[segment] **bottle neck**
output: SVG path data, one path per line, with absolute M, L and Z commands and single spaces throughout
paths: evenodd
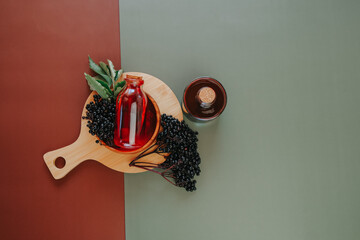
M 129 75 L 127 75 L 124 80 L 126 81 L 127 87 L 128 88 L 130 88 L 134 89 L 139 88 L 144 84 L 144 79 L 143 81 L 142 77 L 135 76 Z

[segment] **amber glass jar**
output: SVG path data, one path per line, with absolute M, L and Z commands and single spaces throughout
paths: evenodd
M 199 77 L 193 81 L 185 88 L 183 98 L 182 105 L 182 109 L 185 115 L 191 120 L 198 122 L 205 122 L 210 121 L 217 118 L 224 110 L 226 106 L 227 102 L 227 95 L 225 90 L 221 83 L 213 78 L 209 77 Z

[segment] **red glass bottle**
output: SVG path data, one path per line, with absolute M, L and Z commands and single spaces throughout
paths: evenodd
M 122 94 L 118 96 L 116 107 L 116 118 L 114 134 L 114 143 L 117 147 L 122 148 L 128 150 L 134 150 L 141 147 L 146 144 L 146 138 L 142 136 L 141 131 L 143 127 L 144 123 L 145 116 L 147 104 L 147 99 L 146 95 L 142 89 L 142 85 L 144 84 L 142 77 L 127 75 L 125 78 L 126 84 L 126 88 Z

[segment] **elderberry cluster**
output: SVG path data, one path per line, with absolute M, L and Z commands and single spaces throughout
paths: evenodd
M 164 162 L 159 166 L 163 169 L 169 169 L 172 173 L 168 175 L 174 179 L 176 186 L 183 187 L 188 191 L 192 191 L 196 190 L 196 180 L 192 179 L 197 175 L 199 175 L 201 171 L 199 165 L 201 161 L 199 154 L 197 151 L 197 143 L 198 139 L 197 136 L 198 132 L 193 131 L 184 121 L 180 121 L 174 117 L 163 114 L 161 117 L 161 124 L 163 131 L 158 134 L 157 139 L 159 146 L 160 146 L 158 150 L 161 152 L 169 153 Z
M 185 188 L 186 191 L 196 191 L 196 181 L 194 177 L 199 175 L 201 171 L 199 166 L 201 161 L 197 148 L 197 132 L 193 131 L 184 121 L 180 121 L 174 117 L 163 114 L 161 117 L 161 125 L 163 130 L 158 134 L 156 144 L 156 149 L 149 153 L 145 151 L 130 163 L 130 166 L 140 167 L 151 171 L 151 168 L 163 169 L 163 172 L 153 171 L 159 174 L 176 186 Z M 105 144 L 111 147 L 114 147 L 114 132 L 116 112 L 116 105 L 114 99 L 103 99 L 98 95 L 94 95 L 94 101 L 86 105 L 86 116 L 81 117 L 88 120 L 87 125 L 90 134 L 95 135 Z M 162 164 L 151 165 L 151 164 L 141 165 L 145 163 L 136 161 L 151 153 L 164 154 L 165 160 Z M 167 179 L 172 177 L 173 181 Z M 96 143 L 100 142 L 98 139 Z
M 107 99 L 103 99 L 98 95 L 94 95 L 94 101 L 86 105 L 86 116 L 81 117 L 88 120 L 87 125 L 90 134 L 95 135 L 103 142 L 108 146 L 112 146 L 114 145 L 113 141 L 114 137 L 115 117 L 115 108 L 116 110 L 115 100 L 112 98 L 108 100 Z M 96 140 L 96 143 L 99 143 L 99 140 Z

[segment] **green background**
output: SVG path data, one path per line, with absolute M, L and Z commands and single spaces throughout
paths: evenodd
M 199 149 L 202 159 L 202 173 L 198 178 L 197 191 L 193 193 L 172 186 L 155 174 L 125 174 L 126 235 L 128 240 L 148 239 L 169 240 L 192 239 L 301 240 L 319 240 L 360 239 L 360 94 L 360 1 L 308 0 L 245 0 L 239 1 L 177 0 L 120 0 L 120 22 L 122 67 L 127 71 L 137 71 L 149 73 L 161 79 L 171 87 L 180 100 L 185 86 L 194 78 L 204 75 L 212 76 L 222 82 L 228 93 L 228 107 L 219 119 L 206 125 L 190 125 L 199 132 Z

